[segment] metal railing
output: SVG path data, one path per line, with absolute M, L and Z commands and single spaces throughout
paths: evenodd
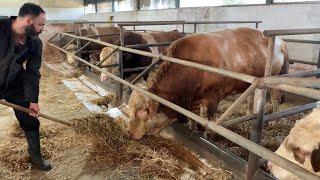
M 50 42 L 46 42 L 51 46 L 54 47 L 65 53 L 70 55 L 83 63 L 100 72 L 107 74 L 108 76 L 124 85 L 126 85 L 133 89 L 138 91 L 155 100 L 190 118 L 222 136 L 247 149 L 251 152 L 248 170 L 247 179 L 252 179 L 258 167 L 257 160 L 259 160 L 259 156 L 274 163 L 301 178 L 306 179 L 319 179 L 319 177 L 315 175 L 295 164 L 259 145 L 261 135 L 263 120 L 263 111 L 266 89 L 266 87 L 276 88 L 296 94 L 320 100 L 320 91 L 310 88 L 305 87 L 304 83 L 301 84 L 300 81 L 309 81 L 305 79 L 295 79 L 300 82 L 291 82 L 291 84 L 297 84 L 301 85 L 298 89 L 302 91 L 291 91 L 292 85 L 285 84 L 288 81 L 278 81 L 285 77 L 268 77 L 271 71 L 271 60 L 273 49 L 274 38 L 270 38 L 269 47 L 268 59 L 265 73 L 266 77 L 260 78 L 244 74 L 207 66 L 195 63 L 189 61 L 151 53 L 134 49 L 119 46 L 93 39 L 64 33 L 59 33 L 60 35 L 96 43 L 109 47 L 122 51 L 136 54 L 167 61 L 203 70 L 209 72 L 232 78 L 253 84 L 247 89 L 251 92 L 257 85 L 258 89 L 256 92 L 256 108 L 255 112 L 257 119 L 253 128 L 251 140 L 255 141 L 253 142 L 213 122 L 209 122 L 205 119 L 164 99 L 126 81 L 121 78 L 106 71 L 95 65 L 88 62 L 72 53 L 69 52 L 55 44 Z M 234 103 L 238 103 L 244 99 L 243 98 L 251 93 L 246 93 L 247 95 L 241 97 Z M 276 78 L 276 82 L 272 80 Z M 119 58 L 119 63 L 122 61 Z M 292 86 L 296 89 L 298 87 Z

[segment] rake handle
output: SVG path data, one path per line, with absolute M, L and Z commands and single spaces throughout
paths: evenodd
M 33 113 L 35 112 L 31 110 L 15 104 L 2 100 L 0 100 L 0 104 L 10 107 L 15 109 L 29 114 L 29 113 Z M 56 118 L 51 117 L 47 115 L 39 113 L 41 114 L 39 116 L 41 117 L 52 121 L 58 123 L 68 126 L 71 126 L 71 124 L 67 122 L 60 120 Z

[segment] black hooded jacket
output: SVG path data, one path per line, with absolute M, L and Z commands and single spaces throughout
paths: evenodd
M 16 82 L 18 76 L 22 76 L 22 80 L 21 91 L 24 91 L 25 102 L 38 103 L 39 89 L 40 74 L 40 70 L 42 58 L 42 42 L 38 37 L 34 38 L 28 37 L 24 48 L 17 52 L 15 49 L 15 44 L 14 33 L 12 29 L 12 21 L 17 17 L 11 17 L 9 18 L 0 20 L 0 99 L 6 97 L 6 95 L 10 89 L 11 84 L 20 83 L 20 82 Z M 26 62 L 25 68 L 23 68 L 23 63 Z

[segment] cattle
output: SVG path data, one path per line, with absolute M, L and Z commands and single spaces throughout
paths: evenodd
M 128 31 L 124 33 L 124 45 L 148 44 L 160 43 L 165 42 L 173 42 L 185 36 L 176 30 L 173 31 L 165 32 L 141 33 L 129 32 Z M 152 61 L 152 58 L 131 53 L 123 52 L 123 69 L 131 68 L 142 67 L 150 65 Z M 163 53 L 169 46 L 160 46 L 158 47 L 152 47 L 134 48 L 144 51 L 151 52 L 156 54 Z M 101 64 L 106 65 L 114 64 L 118 63 L 118 54 L 116 53 Z M 108 54 L 114 49 L 107 47 L 103 49 L 100 55 L 100 60 L 103 60 L 106 56 Z M 104 68 L 104 70 L 117 75 L 119 72 L 117 67 L 113 67 L 109 68 Z M 108 78 L 107 74 L 101 73 L 101 81 L 106 81 Z M 129 72 L 124 74 L 124 78 L 126 78 L 137 72 Z
M 120 45 L 120 40 L 119 36 L 120 32 L 120 28 L 118 27 L 83 27 L 79 30 L 81 31 L 81 36 L 88 37 L 112 44 L 119 45 Z M 82 50 L 84 51 L 91 51 L 100 50 L 105 46 L 95 43 L 91 43 Z M 73 65 L 76 66 L 78 65 L 78 61 L 74 58 L 70 56 L 69 58 L 68 56 L 68 63 Z M 81 47 L 82 46 L 83 46 L 89 41 L 84 40 L 80 40 Z M 74 49 L 75 44 L 71 44 L 67 49 Z M 88 57 L 82 57 L 82 58 L 90 60 L 92 59 Z M 97 35 L 105 35 L 103 36 L 96 37 L 91 37 Z
M 320 107 L 314 109 L 310 114 L 303 118 L 297 121 L 287 137 L 284 140 L 280 146 L 275 153 L 281 156 L 302 167 L 311 172 L 320 176 L 320 129 Z M 277 178 L 281 180 L 296 180 L 300 178 L 279 167 L 268 161 L 268 167 L 271 173 Z
M 268 38 L 263 36 L 261 32 L 257 30 L 248 28 L 239 28 L 235 29 L 228 29 L 212 32 L 195 34 L 179 39 L 172 44 L 167 51 L 166 55 L 172 57 L 178 58 L 205 65 L 246 74 L 259 77 L 264 76 L 265 65 L 267 56 L 268 44 Z M 153 93 L 181 107 L 191 111 L 196 111 L 200 109 L 200 115 L 205 118 L 212 118 L 220 101 L 232 93 L 243 92 L 250 84 L 241 81 L 196 69 L 165 61 L 159 66 L 160 70 L 156 76 L 153 84 L 149 85 L 148 90 Z M 134 91 L 129 100 L 130 116 L 129 129 L 134 139 L 139 139 L 146 135 L 150 135 L 158 133 L 165 127 L 174 121 L 181 120 L 186 122 L 186 117 L 173 110 L 146 97 L 142 94 Z M 272 75 L 278 75 L 281 71 L 285 72 L 288 67 L 288 56 L 285 42 L 276 37 L 272 68 Z

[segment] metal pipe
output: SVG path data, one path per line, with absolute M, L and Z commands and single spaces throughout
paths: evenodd
M 262 157 L 263 158 L 268 160 L 290 172 L 303 179 L 318 179 L 319 177 L 290 161 L 261 146 L 223 127 L 217 125 L 213 122 L 209 122 L 205 119 L 197 115 L 166 100 L 147 91 L 120 78 L 94 65 L 75 55 L 68 52 L 68 51 L 64 50 L 57 46 L 47 42 L 50 45 L 72 56 L 78 60 L 96 70 L 106 74 L 113 79 L 141 93 L 142 93 L 152 99 L 157 101 L 190 118 L 207 127 L 211 130 L 228 139 L 246 149 Z
M 300 113 L 310 110 L 311 110 L 316 107 L 318 102 L 314 102 L 314 103 L 307 104 L 302 106 L 291 109 L 286 111 L 274 113 L 269 115 L 264 116 L 264 123 L 267 124 L 272 121 L 286 117 Z
M 73 54 L 78 54 L 79 52 L 85 48 L 91 43 L 93 42 L 91 41 L 88 42 L 82 47 Z
M 311 28 L 309 29 L 288 29 L 272 30 L 266 30 L 262 33 L 266 36 L 270 36 L 269 37 L 273 36 L 288 35 L 293 35 L 310 34 L 316 34 L 320 33 L 320 28 Z
M 119 66 L 119 63 L 114 63 L 116 64 L 104 65 L 98 66 L 101 68 L 107 68 Z
M 160 60 L 158 59 L 157 59 L 151 64 L 140 74 L 131 82 L 131 84 L 135 84 L 143 77 L 154 67 L 158 64 Z
M 262 79 L 263 83 L 274 85 L 279 84 L 286 84 L 300 86 L 314 88 L 320 88 L 320 81 L 317 79 L 311 78 L 313 79 L 308 78 L 294 77 L 267 77 L 267 78 Z
M 259 23 L 256 23 L 256 29 L 258 29 Z
M 288 92 L 299 95 L 315 99 L 320 100 L 320 91 L 318 90 L 302 87 L 292 85 L 284 84 L 273 85 L 271 84 L 266 84 L 264 85 L 270 88 L 273 88 Z
M 121 23 L 117 25 L 122 26 L 134 26 L 132 25 L 139 26 L 158 25 L 171 25 L 188 24 L 249 24 L 262 23 L 262 21 L 189 21 L 187 22 L 148 22 L 130 23 Z
M 249 95 L 251 95 L 259 84 L 259 80 L 257 80 L 251 84 L 247 90 L 233 103 L 220 117 L 216 122 L 217 125 L 219 125 L 223 124 L 232 113 L 246 100 Z
M 119 62 L 118 60 L 119 64 L 119 72 L 120 74 L 119 76 L 122 80 L 123 78 L 123 53 L 122 51 L 118 51 L 119 55 L 118 53 Z M 118 97 L 119 97 L 118 100 L 119 105 L 121 101 L 122 101 L 123 93 L 123 85 L 121 82 L 119 85 L 119 90 L 117 98 Z M 122 26 L 118 26 L 120 27 L 120 41 L 121 47 L 124 47 L 124 28 Z
M 320 51 L 319 49 L 318 59 L 317 68 L 320 69 Z M 320 78 L 320 74 L 319 73 L 316 77 L 316 78 Z
M 109 54 L 106 55 L 108 56 L 106 56 L 95 65 L 98 66 L 99 66 L 103 63 L 111 56 L 119 49 L 117 48 L 113 49 Z
M 62 49 L 66 49 L 70 44 L 74 42 L 77 38 L 73 38 L 72 40 L 65 45 Z
M 145 70 L 148 66 L 144 66 L 146 67 L 141 67 L 133 68 L 123 69 L 124 74 L 125 73 L 132 72 L 142 71 Z
M 309 77 L 313 76 L 320 75 L 320 69 L 315 69 L 317 70 L 313 70 L 301 72 L 288 74 L 279 75 L 278 77 Z
M 301 43 L 316 44 L 320 44 L 320 41 L 308 40 L 293 39 L 288 39 L 284 38 L 283 40 L 287 42 Z
M 254 101 L 255 107 L 253 112 L 257 114 L 257 118 L 256 120 L 253 124 L 251 130 L 251 135 L 250 139 L 251 141 L 257 143 L 255 144 L 260 144 L 261 142 L 263 126 L 263 120 L 264 110 L 266 95 L 266 89 L 256 89 L 254 97 Z M 249 153 L 246 180 L 253 180 L 256 173 L 259 167 L 259 161 L 260 157 L 257 154 L 250 152 Z
M 119 47 L 119 50 L 127 52 L 145 56 L 149 57 L 156 58 L 160 57 L 161 60 L 165 60 L 168 61 L 182 65 L 195 68 L 209 72 L 214 73 L 228 77 L 250 83 L 253 83 L 254 81 L 257 77 L 227 70 L 221 69 L 215 67 L 211 67 L 204 65 L 188 61 L 161 55 L 160 56 L 149 52 L 133 49 L 122 47 L 108 43 L 93 39 L 82 37 L 78 37 L 78 39 L 86 40 L 90 41 L 106 46 L 110 47 L 115 48 Z M 72 37 L 77 37 L 77 36 L 69 34 L 66 34 Z
M 172 44 L 172 42 L 164 42 L 160 43 L 148 44 L 144 44 L 128 45 L 124 46 L 128 48 L 132 48 L 136 49 L 149 47 L 164 46 L 168 46 Z
M 194 24 L 194 33 L 196 33 L 197 24 Z
M 170 22 L 168 23 L 179 22 L 186 22 L 183 20 L 179 21 L 181 20 L 177 21 L 113 21 L 111 22 L 115 24 L 120 23 L 151 23 L 151 22 L 155 23 L 156 22 L 163 23 Z M 78 21 L 74 22 L 74 24 L 99 24 L 110 23 L 107 21 Z
M 272 69 L 272 62 L 273 54 L 275 43 L 275 37 L 270 37 L 268 40 L 268 46 L 267 59 L 265 67 L 265 70 L 264 77 L 267 77 L 271 75 Z
M 0 99 L 0 104 L 7 106 L 12 108 L 29 114 L 30 113 L 35 113 L 35 112 L 31 110 L 15 104 L 5 101 Z M 54 122 L 68 126 L 71 126 L 71 124 L 67 122 L 60 120 L 56 118 L 51 117 L 47 115 L 40 113 L 39 117 L 42 117 L 46 119 L 50 120 Z
M 242 123 L 243 122 L 247 122 L 247 121 L 255 119 L 257 116 L 256 114 L 249 114 L 251 115 L 244 116 L 234 119 L 224 122 L 223 125 L 224 127 L 228 127 L 233 125 Z
M 289 59 L 289 62 L 292 63 L 297 63 L 304 64 L 313 65 L 317 65 L 317 63 L 306 61 L 301 60 Z
M 83 37 L 92 38 L 99 37 L 108 36 L 112 36 L 119 35 L 117 36 L 121 35 L 118 33 L 115 33 L 111 34 L 107 34 L 95 35 L 91 35 L 85 36 Z

